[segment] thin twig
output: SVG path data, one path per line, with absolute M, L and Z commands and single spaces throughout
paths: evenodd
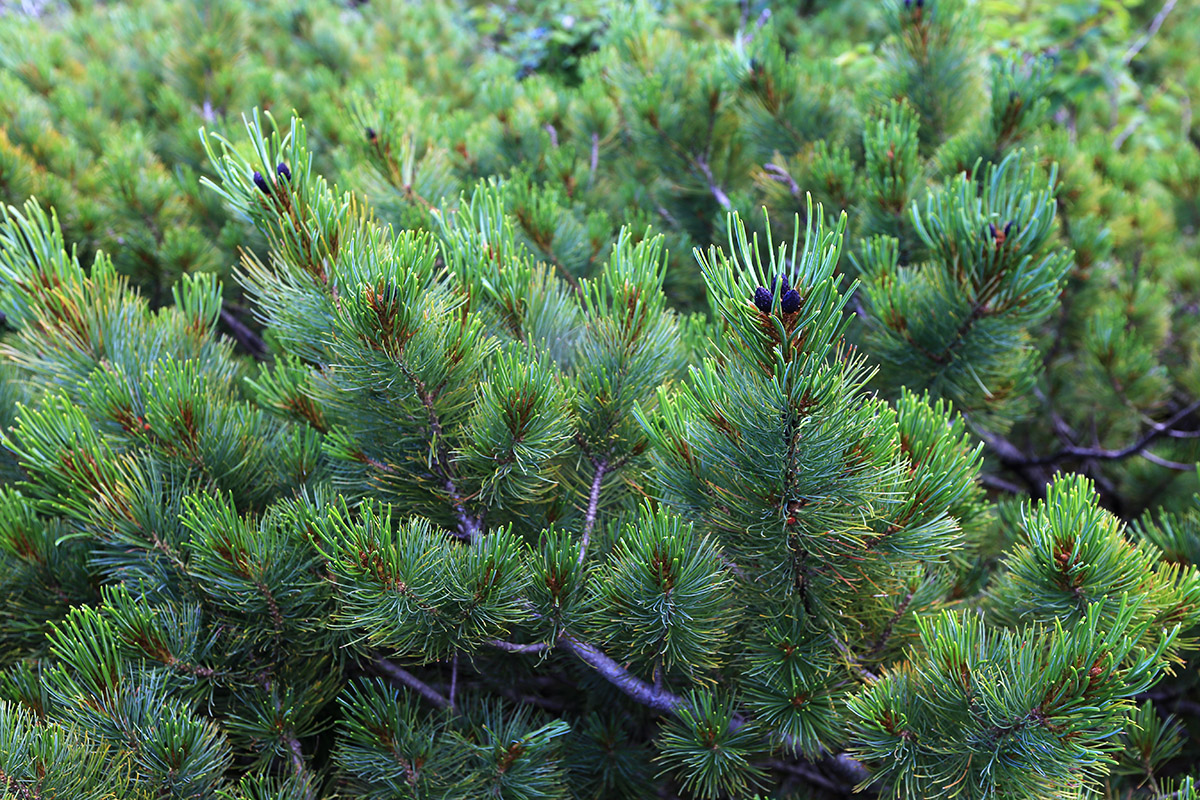
M 676 228 L 680 227 L 678 222 L 665 206 L 659 205 L 656 209 L 660 216 L 670 225 Z
M 1179 411 L 1165 422 L 1152 424 L 1151 429 L 1131 445 L 1118 449 L 1109 449 L 1093 447 L 1066 446 L 1049 455 L 1037 457 L 1027 457 L 1015 460 L 1016 464 L 1032 466 L 1050 465 L 1069 458 L 1105 460 L 1122 460 L 1134 455 L 1145 455 L 1144 450 L 1157 439 L 1167 434 L 1178 423 L 1200 409 L 1200 401 L 1195 401 Z
M 434 406 L 433 394 L 422 380 L 402 361 L 399 368 L 413 386 L 427 414 L 430 441 L 434 448 L 436 461 L 433 465 L 441 477 L 458 522 L 458 526 L 455 535 L 459 538 L 469 542 L 482 533 L 480 519 L 468 513 L 465 503 L 454 482 L 450 465 L 450 460 L 443 441 L 443 432 L 439 416 Z
M 293 728 L 289 725 L 282 729 L 284 740 L 287 746 L 289 760 L 297 777 L 305 779 L 307 774 L 305 762 L 301 746 Z M 282 716 L 282 704 L 277 694 L 272 691 L 276 713 Z M 312 785 L 305 781 L 306 790 L 304 796 L 305 800 L 312 800 Z M 265 685 L 270 686 L 269 682 Z
M 1185 472 L 1195 471 L 1197 467 L 1197 463 L 1187 463 L 1174 461 L 1162 458 L 1149 451 L 1146 451 L 1139 454 L 1144 458 L 1152 463 L 1162 467 L 1176 471 Z
M 602 459 L 594 463 L 596 471 L 592 483 L 584 530 L 580 545 L 580 550 L 577 563 L 582 564 L 585 560 L 592 532 L 595 526 L 602 481 L 607 469 L 608 464 L 606 460 Z
M 706 158 L 694 158 L 694 163 L 701 173 L 707 182 L 710 192 L 717 201 L 724 211 L 728 211 L 732 210 L 732 203 L 727 195 L 722 188 L 716 182 Z
M 557 640 L 558 645 L 598 671 L 600 675 L 633 700 L 665 714 L 677 714 L 688 706 L 688 702 L 660 685 L 653 685 L 634 675 L 612 658 L 598 648 L 563 631 Z M 822 748 L 823 764 L 853 787 L 870 781 L 871 774 L 865 766 L 845 753 L 833 754 Z M 784 747 L 794 753 L 801 752 L 801 747 L 794 737 L 784 734 L 781 742 Z M 735 731 L 745 727 L 749 721 L 742 714 L 735 714 L 730 721 L 730 728 Z M 541 619 L 542 615 L 530 607 L 530 612 L 534 618 Z
M 1114 151 L 1119 151 L 1125 142 L 1136 130 L 1144 122 L 1144 118 L 1135 116 L 1118 134 L 1114 139 L 1112 147 Z
M 304 760 L 300 743 L 292 730 L 289 728 L 286 734 L 286 739 L 289 749 L 291 763 L 297 775 L 303 776 L 305 772 Z
M 458 676 L 458 653 L 456 649 L 452 658 L 452 664 L 451 679 L 448 698 L 449 708 L 453 713 L 455 705 L 455 699 Z
M 1048 469 L 1065 460 L 1075 459 L 1101 461 L 1121 460 L 1133 456 L 1140 456 L 1157 465 L 1177 471 L 1192 471 L 1196 465 L 1166 460 L 1152 453 L 1147 448 L 1160 437 L 1170 437 L 1176 425 L 1200 409 L 1200 401 L 1196 401 L 1183 408 L 1163 423 L 1150 422 L 1150 429 L 1132 444 L 1124 448 L 1114 449 L 1068 445 L 1049 455 L 1041 456 L 1028 456 L 1005 437 L 982 429 L 967 420 L 972 430 L 994 453 L 1004 466 L 1012 470 L 1022 478 L 1036 498 L 1044 496 L 1044 489 L 1051 479 Z M 1105 484 L 1100 474 L 1094 474 L 1098 489 L 1119 506 L 1119 500 L 1111 486 Z M 984 477 L 980 479 L 994 484 L 997 479 Z
M 439 708 L 449 708 L 451 704 L 449 700 L 440 694 L 427 684 L 418 678 L 402 668 L 383 658 L 379 658 L 371 663 L 377 670 L 392 679 L 417 692 L 428 701 Z
M 771 163 L 766 163 L 763 168 L 765 173 L 778 182 L 783 183 L 788 187 L 790 193 L 798 199 L 801 195 L 801 191 L 799 186 L 791 175 L 787 171 L 784 167 Z
M 598 167 L 600 138 L 597 132 L 591 133 L 591 148 L 589 166 L 589 187 L 593 184 L 596 171 Z
M 225 323 L 236 342 L 250 355 L 257 360 L 266 360 L 268 356 L 268 349 L 263 339 L 256 333 L 238 319 L 229 311 L 222 308 L 220 312 L 220 320 Z
M 585 663 L 597 670 L 605 679 L 629 697 L 642 704 L 662 713 L 673 714 L 686 705 L 686 701 L 664 689 L 655 687 L 629 672 L 611 657 L 591 644 L 581 641 L 564 632 L 558 639 L 559 646 L 573 654 Z
M 1025 493 L 1021 487 L 1014 483 L 1006 480 L 998 476 L 986 473 L 981 473 L 978 479 L 981 484 L 987 488 L 994 489 L 1016 495 L 1020 495 Z
M 687 701 L 660 686 L 653 685 L 635 676 L 601 650 L 564 632 L 558 638 L 558 645 L 598 671 L 605 679 L 633 700 L 664 714 L 677 714 L 688 705 Z M 829 768 L 850 785 L 861 785 L 870 779 L 870 773 L 863 764 L 843 753 L 835 755 L 830 754 L 820 762 Z M 729 725 L 734 731 L 747 725 L 747 719 L 739 714 L 734 716 Z M 794 738 L 784 735 L 782 745 L 794 752 L 799 752 L 800 748 Z
M 496 639 L 492 639 L 487 642 L 490 646 L 512 653 L 525 654 L 534 654 L 543 652 L 551 646 L 546 643 L 519 644 Z
M 869 652 L 867 657 L 874 657 L 879 655 L 883 650 L 891 636 L 896 623 L 907 610 L 914 596 L 914 591 L 909 590 L 899 607 L 889 619 L 879 637 Z
M 864 683 L 876 683 L 879 679 L 877 675 L 862 666 L 859 657 L 854 653 L 850 649 L 841 639 L 830 633 L 830 639 L 846 661 L 846 666 L 860 677 Z
M 1127 50 L 1122 59 L 1122 64 L 1127 66 L 1148 43 L 1158 31 L 1171 11 L 1175 7 L 1177 0 L 1166 0 L 1161 10 L 1153 19 L 1145 34 Z

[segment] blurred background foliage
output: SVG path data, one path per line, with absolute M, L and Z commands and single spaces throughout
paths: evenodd
M 871 0 L 837 0 L 614 3 L 606 0 L 424 3 L 401 0 L 268 2 L 221 0 L 11 4 L 0 32 L 0 200 L 17 205 L 31 195 L 59 209 L 66 234 L 84 259 L 101 248 L 159 304 L 181 272 L 229 272 L 241 246 L 261 252 L 263 243 L 198 186 L 206 169 L 196 130 L 227 128 L 253 107 L 303 115 L 322 171 L 367 194 L 384 215 L 409 224 L 423 221 L 400 206 L 451 203 L 476 180 L 495 175 L 536 184 L 561 180 L 585 232 L 596 239 L 639 217 L 678 237 L 669 290 L 678 305 L 696 306 L 699 283 L 690 247 L 708 245 L 725 211 L 688 177 L 662 175 L 669 164 L 626 163 L 658 155 L 653 148 L 631 149 L 640 132 L 628 115 L 651 80 L 673 89 L 719 89 L 719 122 L 738 129 L 713 171 L 734 206 L 777 205 L 780 181 L 760 168 L 776 153 L 786 160 L 812 161 L 817 142 L 861 151 L 862 92 L 883 83 L 889 39 L 884 4 Z M 981 64 L 996 54 L 1051 58 L 1049 139 L 1060 132 L 1076 146 L 1078 191 L 1102 218 L 1119 261 L 1138 253 L 1142 270 L 1171 269 L 1196 256 L 1200 162 L 1193 105 L 1200 87 L 1200 70 L 1190 41 L 1200 17 L 1196 4 L 1087 0 L 1052 3 L 983 0 L 972 7 L 971 57 Z M 791 142 L 763 135 L 751 63 L 768 39 L 795 65 L 808 128 L 791 131 Z M 405 204 L 368 178 L 398 179 L 370 162 L 407 160 L 413 187 Z M 668 180 L 682 197 L 653 209 L 645 200 L 655 181 Z M 652 39 L 636 43 L 630 29 L 638 15 L 656 17 Z M 597 166 L 590 170 L 593 143 L 598 143 Z

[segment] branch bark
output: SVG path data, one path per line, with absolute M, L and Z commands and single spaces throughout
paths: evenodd
M 1122 460 L 1135 455 L 1146 455 L 1145 451 L 1148 446 L 1161 437 L 1168 436 L 1178 423 L 1200 409 L 1200 401 L 1195 401 L 1177 412 L 1164 423 L 1152 423 L 1151 429 L 1133 443 L 1123 448 L 1113 449 L 1068 445 L 1049 455 L 1028 457 L 1008 441 L 998 437 L 984 440 L 993 447 L 1006 465 L 1022 467 L 1027 466 L 1043 466 L 1054 465 L 1061 461 L 1073 458 L 1099 460 Z
M 519 644 L 496 639 L 488 640 L 489 645 L 498 649 L 513 653 L 524 654 L 533 654 L 540 653 L 548 649 L 550 645 L 543 643 Z
M 594 528 L 596 521 L 602 480 L 607 470 L 608 465 L 606 460 L 601 459 L 595 463 L 596 472 L 592 483 L 584 530 L 581 542 L 578 563 L 582 564 L 585 560 L 590 541 L 590 537 Z
M 664 689 L 652 685 L 636 677 L 605 653 L 594 646 L 565 633 L 558 638 L 558 645 L 598 671 L 604 678 L 636 702 L 666 714 L 673 714 L 686 705 L 686 701 Z
M 383 658 L 379 658 L 371 662 L 377 671 L 399 683 L 415 691 L 432 704 L 439 708 L 450 708 L 450 701 L 411 673 Z
M 1166 0 L 1161 10 L 1153 19 L 1145 34 L 1127 50 L 1122 59 L 1123 65 L 1128 65 L 1149 42 L 1161 27 L 1166 18 L 1176 5 L 1177 0 Z
M 222 308 L 220 312 L 220 319 L 229 329 L 231 334 L 237 343 L 250 355 L 256 360 L 261 361 L 266 360 L 268 356 L 268 350 L 263 339 L 226 309 Z
M 449 456 L 443 442 L 443 431 L 439 416 L 434 406 L 434 397 L 426 385 L 403 361 L 400 366 L 403 373 L 413 386 L 427 414 L 430 440 L 434 450 L 435 462 L 432 466 L 440 477 L 456 516 L 458 524 L 456 534 L 461 539 L 470 542 L 481 533 L 480 518 L 469 513 L 464 500 L 457 488 L 452 473 Z
M 567 650 L 595 669 L 607 680 L 632 699 L 662 713 L 674 715 L 688 705 L 686 700 L 658 686 L 653 685 L 633 675 L 603 651 L 564 632 L 558 639 L 558 645 Z M 857 786 L 870 780 L 871 775 L 863 764 L 843 753 L 836 755 L 831 754 L 821 762 L 847 784 Z M 743 727 L 748 721 L 739 715 L 732 720 L 731 725 L 734 729 Z M 799 750 L 792 738 L 784 736 L 783 744 L 795 753 Z

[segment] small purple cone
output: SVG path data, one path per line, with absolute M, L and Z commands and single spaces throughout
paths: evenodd
M 754 297 L 754 302 L 757 308 L 764 313 L 770 313 L 773 301 L 773 296 L 770 290 L 761 286 L 756 289 Z
M 365 130 L 366 138 L 371 142 L 375 142 L 377 138 L 377 134 L 375 130 L 368 126 Z
M 255 185 L 265 194 L 269 196 L 271 193 L 270 187 L 261 173 L 256 170 L 253 174 L 252 179 Z
M 281 177 L 290 182 L 292 176 L 289 168 L 286 163 L 280 162 L 277 167 L 277 172 Z
M 989 223 L 988 227 L 991 238 L 995 238 L 997 234 L 997 230 L 994 224 Z
M 781 296 L 781 310 L 785 313 L 794 313 L 799 310 L 801 304 L 801 300 L 800 296 L 796 290 L 790 289 Z
M 1004 235 L 1007 237 L 1011 233 L 1014 226 L 1014 223 L 1011 221 L 1006 224 L 1004 231 Z

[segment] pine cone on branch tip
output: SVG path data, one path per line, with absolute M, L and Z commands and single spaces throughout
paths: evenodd
M 281 162 L 277 166 L 277 172 L 281 177 L 290 182 L 292 177 L 290 169 L 286 163 Z
M 755 292 L 753 300 L 757 308 L 764 313 L 770 313 L 773 302 L 773 293 L 765 287 L 759 286 Z
M 271 195 L 271 188 L 263 176 L 260 171 L 254 171 L 252 178 L 254 184 L 258 187 L 260 191 L 269 196 Z
M 801 299 L 799 293 L 794 289 L 790 289 L 784 293 L 781 299 L 781 310 L 786 314 L 794 313 L 799 310 L 801 303 Z

